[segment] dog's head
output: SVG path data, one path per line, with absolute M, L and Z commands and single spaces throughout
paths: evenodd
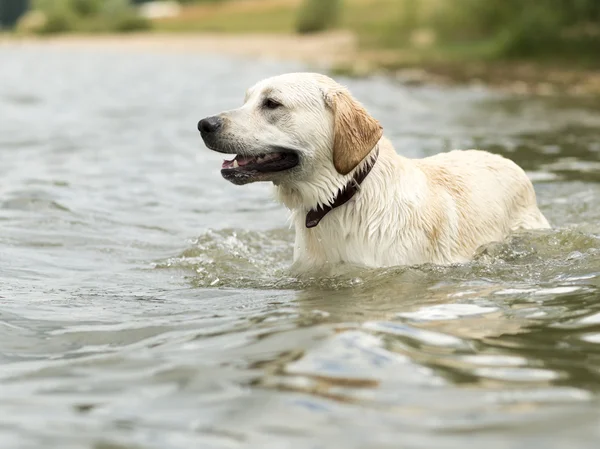
M 218 152 L 236 155 L 234 159 L 223 161 L 221 173 L 224 178 L 237 185 L 260 181 L 271 181 L 277 185 L 283 186 L 346 176 L 370 153 L 382 135 L 382 128 L 349 93 L 345 88 L 326 76 L 309 73 L 292 73 L 263 80 L 248 90 L 243 107 L 203 119 L 198 124 L 198 128 L 207 147 Z

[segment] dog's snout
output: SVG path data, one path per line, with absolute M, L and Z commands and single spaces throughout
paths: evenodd
M 220 117 L 215 116 L 211 117 L 205 118 L 199 121 L 198 126 L 198 130 L 203 134 L 207 134 L 212 133 L 216 131 L 222 127 L 223 121 Z

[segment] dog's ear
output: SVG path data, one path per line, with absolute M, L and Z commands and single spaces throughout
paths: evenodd
M 338 91 L 328 96 L 327 102 L 333 110 L 334 118 L 334 129 L 333 160 L 334 166 L 338 173 L 345 175 L 354 169 L 369 153 L 375 146 L 383 134 L 383 129 L 379 122 L 369 115 L 362 105 L 358 102 L 346 91 Z

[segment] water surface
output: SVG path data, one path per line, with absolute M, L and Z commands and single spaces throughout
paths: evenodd
M 195 128 L 197 119 L 240 104 L 246 87 L 263 77 L 303 68 L 281 63 L 189 55 L 4 45 L 0 55 L 0 447 L 15 448 L 395 448 L 597 448 L 600 435 L 600 102 L 590 99 L 512 97 L 476 88 L 404 87 L 384 78 L 343 80 L 381 122 L 400 153 L 417 158 L 453 148 L 479 147 L 506 155 L 523 166 L 535 182 L 541 209 L 555 227 L 551 232 L 521 233 L 482 249 L 473 263 L 450 267 L 423 266 L 346 272 L 330 278 L 296 279 L 288 273 L 293 241 L 285 210 L 271 199 L 269 185 L 233 186 L 219 177 L 220 156 L 205 149 Z

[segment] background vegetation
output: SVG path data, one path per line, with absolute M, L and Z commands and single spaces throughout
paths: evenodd
M 594 61 L 600 59 L 600 0 L 324 0 L 185 0 L 187 13 L 178 18 L 159 21 L 156 27 L 163 30 L 202 30 L 236 32 L 289 32 L 312 33 L 336 28 L 349 30 L 357 34 L 365 47 L 391 49 L 402 51 L 418 50 L 425 58 L 443 54 L 450 58 L 472 57 L 489 59 L 516 58 L 561 58 Z
M 43 13 L 44 18 L 34 30 L 43 34 L 78 31 L 83 32 L 123 32 L 150 28 L 150 22 L 139 16 L 129 0 L 32 0 L 33 10 Z
M 137 30 L 152 27 L 159 31 L 203 31 L 236 33 L 263 32 L 312 33 L 334 29 L 344 29 L 357 35 L 363 48 L 382 50 L 428 60 L 443 59 L 447 60 L 460 59 L 495 60 L 515 58 L 577 61 L 592 64 L 600 63 L 600 0 L 305 0 L 180 0 L 183 12 L 179 16 L 149 21 L 136 14 L 135 5 L 146 0 L 32 0 L 32 7 L 44 13 L 46 21 L 40 32 L 47 33 L 70 31 L 100 32 Z
M 296 24 L 296 31 L 300 33 L 309 33 L 323 31 L 335 25 L 338 19 L 341 4 L 339 0 L 329 0 L 325 1 L 319 0 L 305 0 L 301 5 L 298 11 L 298 16 Z
M 436 47 L 466 48 L 480 56 L 501 58 L 524 57 L 581 57 L 597 59 L 600 55 L 600 0 L 539 0 L 526 2 L 519 0 L 403 0 L 398 2 L 397 19 L 392 20 L 391 26 L 384 27 L 383 43 L 401 47 L 413 44 L 415 35 L 419 30 L 429 29 L 434 34 Z

